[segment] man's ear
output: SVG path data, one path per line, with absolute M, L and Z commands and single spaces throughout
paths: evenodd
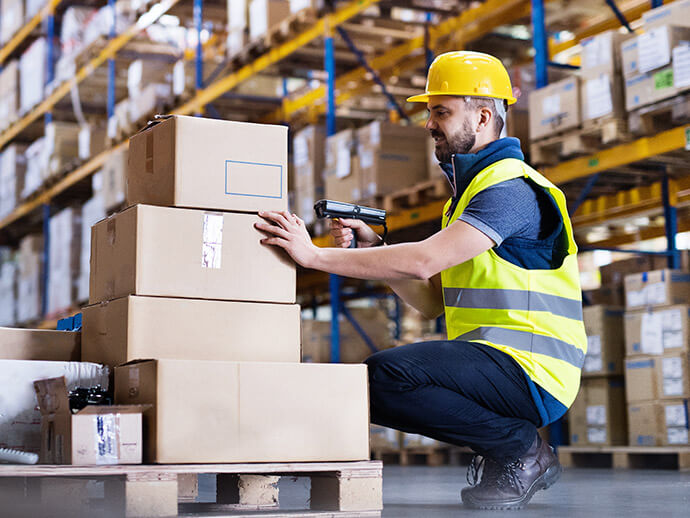
M 479 111 L 479 116 L 477 124 L 476 132 L 478 133 L 483 130 L 490 126 L 493 122 L 493 115 L 490 109 L 487 107 L 482 106 Z

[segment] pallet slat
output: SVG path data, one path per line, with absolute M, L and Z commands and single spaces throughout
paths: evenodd
M 599 447 L 595 446 L 563 446 L 558 448 L 558 453 L 561 464 L 565 467 L 608 467 L 621 469 L 669 468 L 683 470 L 690 470 L 690 447 L 656 447 L 604 446 Z

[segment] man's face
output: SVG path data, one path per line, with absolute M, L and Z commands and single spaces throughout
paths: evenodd
M 462 97 L 446 96 L 436 96 L 429 99 L 428 106 L 429 114 L 425 127 L 429 130 L 435 142 L 435 156 L 441 162 L 450 163 L 453 154 L 468 154 L 474 146 L 476 141 L 476 136 L 473 130 L 474 112 Z

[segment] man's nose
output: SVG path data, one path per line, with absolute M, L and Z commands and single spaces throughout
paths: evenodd
M 425 124 L 425 129 L 429 130 L 436 129 L 436 124 L 432 117 L 430 116 L 429 115 Z

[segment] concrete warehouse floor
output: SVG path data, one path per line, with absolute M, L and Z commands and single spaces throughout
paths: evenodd
M 620 516 L 625 518 L 654 516 L 675 517 L 690 517 L 690 472 L 650 470 L 569 469 L 564 472 L 560 481 L 549 490 L 537 493 L 523 515 L 548 518 L 569 516 L 596 517 Z M 460 504 L 460 489 L 465 486 L 466 467 L 414 467 L 386 466 L 384 470 L 384 518 L 436 518 L 462 516 L 489 517 L 508 514 L 504 512 L 474 511 L 467 510 Z M 308 480 L 284 477 L 280 484 L 281 509 L 295 509 L 304 508 L 308 493 Z M 214 498 L 215 480 L 208 475 L 200 479 L 200 501 L 210 501 Z

